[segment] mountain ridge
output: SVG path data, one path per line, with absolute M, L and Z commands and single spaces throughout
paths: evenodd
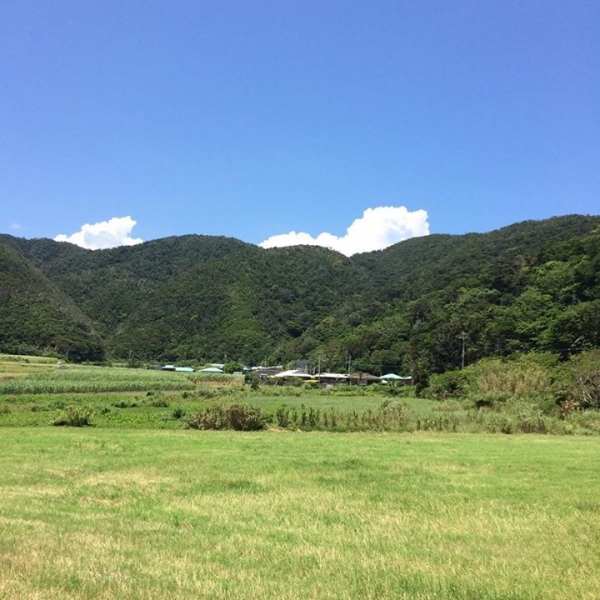
M 228 358 L 253 363 L 318 357 L 330 368 L 344 368 L 348 356 L 364 370 L 381 370 L 388 366 L 412 371 L 421 363 L 434 372 L 457 366 L 456 336 L 462 332 L 469 335 L 468 362 L 486 355 L 509 354 L 515 351 L 557 351 L 556 344 L 573 348 L 577 323 L 565 323 L 565 314 L 575 311 L 574 321 L 586 318 L 590 325 L 585 344 L 599 345 L 595 324 L 596 302 L 600 302 L 598 248 L 600 217 L 571 215 L 539 221 L 524 221 L 488 233 L 434 234 L 400 242 L 385 249 L 348 256 L 316 245 L 265 249 L 234 238 L 198 235 L 172 236 L 135 245 L 94 251 L 47 239 L 28 240 L 0 234 L 0 247 L 5 249 L 2 269 L 9 273 L 9 264 L 20 264 L 19 272 L 4 282 L 6 289 L 23 290 L 24 280 L 32 280 L 39 289 L 52 289 L 53 306 L 69 307 L 67 319 L 49 319 L 57 330 L 44 341 L 31 336 L 28 323 L 36 312 L 17 310 L 13 293 L 0 310 L 5 325 L 0 338 L 0 351 L 11 351 L 20 340 L 38 351 L 66 352 L 55 340 L 78 324 L 82 336 L 72 340 L 70 352 L 80 360 L 134 356 L 144 361 L 168 359 L 200 361 Z M 560 288 L 577 290 L 571 294 L 555 295 L 545 280 L 553 276 Z M 535 299 L 539 306 L 540 315 L 527 314 L 526 306 Z M 22 325 L 10 315 L 24 314 Z

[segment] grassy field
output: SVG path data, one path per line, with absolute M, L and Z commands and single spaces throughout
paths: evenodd
M 70 367 L 63 370 L 56 369 L 39 373 L 29 373 L 23 377 L 6 378 L 0 382 L 0 395 L 21 394 L 48 394 L 72 392 L 87 393 L 98 393 L 114 391 L 180 390 L 195 389 L 195 384 L 184 374 L 152 370 L 139 370 L 123 368 L 79 367 Z
M 1 430 L 0 447 L 0 597 L 8 599 L 77 599 L 316 598 L 507 599 L 597 599 L 600 586 L 600 483 L 597 466 L 600 444 L 599 437 L 481 436 L 454 434 L 397 434 L 257 433 L 14 428 Z
M 371 390 L 353 390 L 350 394 L 333 390 L 313 390 L 284 386 L 261 386 L 260 390 L 251 390 L 249 386 L 243 386 L 243 377 L 195 373 L 193 375 L 142 369 L 130 369 L 119 367 L 91 367 L 72 365 L 59 369 L 55 362 L 39 361 L 36 357 L 13 357 L 0 355 L 0 426 L 48 426 L 70 406 L 77 406 L 90 413 L 94 427 L 130 427 L 178 429 L 183 427 L 187 418 L 209 406 L 224 403 L 238 402 L 253 405 L 268 413 L 274 413 L 282 404 L 299 411 L 305 406 L 315 407 L 322 411 L 333 410 L 344 413 L 376 411 L 385 397 Z M 428 414 L 436 402 L 405 398 L 415 414 Z
M 242 378 L 235 376 L 204 377 L 148 370 L 94 367 L 69 367 L 66 371 L 55 369 L 46 373 L 28 372 L 19 377 L 0 378 L 0 426 L 47 426 L 62 420 L 71 407 L 89 416 L 89 422 L 96 427 L 125 428 L 181 429 L 201 411 L 234 403 L 258 407 L 267 418 L 267 427 L 279 427 L 277 413 L 283 406 L 290 420 L 284 427 L 293 430 L 364 431 L 415 431 L 419 430 L 482 433 L 536 433 L 600 435 L 600 410 L 575 411 L 565 416 L 543 411 L 538 405 L 524 401 L 506 402 L 499 411 L 497 407 L 475 408 L 471 403 L 459 400 L 441 401 L 414 397 L 411 389 L 398 389 L 401 395 L 390 397 L 383 385 L 366 389 L 342 389 L 328 390 L 262 386 L 257 391 L 242 385 Z M 397 414 L 395 418 L 381 417 L 385 403 Z
M 44 357 L 36 357 L 0 354 L 0 383 L 7 380 L 38 373 L 49 373 L 56 370 L 57 359 Z
M 60 370 L 54 361 L 0 356 L 0 599 L 112 600 L 280 598 L 287 599 L 443 599 L 470 600 L 597 599 L 600 586 L 600 482 L 597 459 L 600 449 L 600 422 L 599 411 L 576 411 L 560 419 L 522 401 L 497 409 L 475 409 L 466 402 L 424 400 L 403 389 L 392 398 L 384 388 L 323 390 L 262 386 L 254 391 L 235 377 L 205 378 L 133 369 L 70 366 Z M 272 416 L 265 431 L 248 433 L 186 430 L 187 419 L 200 411 L 233 403 L 252 406 Z M 338 432 L 361 427 L 384 409 L 399 417 L 386 432 L 336 433 L 310 430 L 310 415 L 319 414 L 315 430 L 336 414 Z M 90 416 L 92 428 L 49 427 L 72 408 Z M 299 418 L 286 429 L 279 427 L 275 416 L 282 406 Z M 540 430 L 546 433 L 585 433 L 578 436 L 534 435 Z M 496 430 L 506 434 L 527 430 L 531 435 L 489 435 Z

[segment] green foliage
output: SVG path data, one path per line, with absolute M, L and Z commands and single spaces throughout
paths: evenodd
M 150 370 L 100 367 L 88 367 L 84 368 L 72 368 L 28 375 L 10 380 L 0 381 L 0 394 L 37 394 L 70 392 L 93 393 L 115 391 L 131 392 L 153 390 L 177 390 L 194 389 L 194 384 L 181 374 Z
M 512 360 L 490 359 L 483 360 L 472 366 L 468 371 L 474 382 L 473 393 L 486 394 L 490 393 L 503 394 L 518 398 L 528 398 L 553 394 L 549 369 L 529 359 L 528 357 Z
M 252 391 L 258 391 L 260 386 L 260 379 L 258 375 L 256 373 L 250 372 L 245 377 L 245 383 L 250 385 Z
M 564 366 L 565 375 L 561 381 L 562 385 L 559 391 L 560 393 L 559 401 L 565 402 L 572 408 L 580 408 L 585 409 L 589 408 L 600 409 L 600 352 L 599 350 L 585 352 L 573 358 L 569 363 Z
M 65 243 L 0 236 L 0 300 L 4 309 L 0 314 L 0 352 L 54 352 L 75 361 L 98 361 L 106 357 L 138 364 L 153 361 L 190 361 L 201 364 L 229 357 L 228 371 L 240 364 L 285 363 L 305 358 L 327 370 L 345 370 L 350 355 L 358 369 L 378 375 L 390 371 L 412 374 L 419 394 L 427 387 L 430 376 L 475 363 L 482 358 L 545 351 L 565 358 L 600 346 L 600 217 L 568 216 L 543 221 L 519 223 L 487 234 L 435 235 L 411 239 L 381 251 L 346 257 L 318 246 L 266 249 L 223 237 L 193 236 L 174 237 L 133 246 L 91 252 Z
M 178 407 L 173 410 L 173 411 L 172 415 L 174 419 L 181 419 L 186 414 L 184 409 L 182 407 Z
M 276 409 L 272 419 L 279 428 L 306 431 L 406 431 L 411 429 L 410 420 L 410 411 L 406 403 L 386 401 L 382 402 L 376 411 L 370 409 L 362 412 L 353 411 L 341 411 L 333 408 L 323 409 L 303 404 L 298 408 L 282 405 Z
M 213 430 L 259 431 L 265 428 L 268 418 L 259 408 L 247 405 L 233 404 L 228 405 L 212 406 L 205 409 L 186 421 L 186 426 L 191 429 Z
M 90 409 L 72 405 L 67 408 L 65 412 L 59 416 L 53 421 L 53 425 L 56 426 L 83 427 L 92 425 L 91 420 L 93 413 Z
M 67 294 L 35 268 L 32 264 L 12 248 L 0 243 L 0 352 L 19 354 L 34 354 L 51 353 L 66 356 L 73 361 L 95 361 L 102 360 L 104 353 L 103 342 L 95 330 L 92 320 L 86 317 Z
M 435 375 L 431 377 L 427 391 L 429 396 L 437 400 L 445 400 L 451 398 L 456 398 L 463 397 L 466 393 L 470 384 L 470 380 L 468 374 L 464 371 L 449 371 L 442 374 Z

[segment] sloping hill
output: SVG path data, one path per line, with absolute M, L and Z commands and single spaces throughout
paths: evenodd
M 16 353 L 38 352 L 46 349 L 66 355 L 75 360 L 98 360 L 103 358 L 103 346 L 100 336 L 95 333 L 92 321 L 84 316 L 69 297 L 63 293 L 28 261 L 6 245 L 0 244 L 0 351 Z
M 144 360 L 190 358 L 201 360 L 221 360 L 226 356 L 251 362 L 259 361 L 272 352 L 281 341 L 297 337 L 341 304 L 359 286 L 366 286 L 365 270 L 340 254 L 319 247 L 300 247 L 266 250 L 233 239 L 202 236 L 185 236 L 152 241 L 142 245 L 93 252 L 48 240 L 20 240 L 4 235 L 4 241 L 19 249 L 91 318 L 104 335 L 110 355 L 124 357 L 134 355 Z
M 503 355 L 534 350 L 568 353 L 600 344 L 600 313 L 596 304 L 600 299 L 598 276 L 600 270 L 599 241 L 600 217 L 573 216 L 520 223 L 486 234 L 436 235 L 408 240 L 381 251 L 355 256 L 353 260 L 369 271 L 371 289 L 357 302 L 347 303 L 330 318 L 305 332 L 300 339 L 282 343 L 280 354 L 290 356 L 304 353 L 319 357 L 333 368 L 342 368 L 344 356 L 352 356 L 356 368 L 374 372 L 393 370 L 408 372 L 440 371 L 461 366 L 463 341 L 467 363 L 487 355 Z
M 193 235 L 167 238 L 134 246 L 91 252 L 66 243 L 1 236 L 4 307 L 0 310 L 4 347 L 14 347 L 15 341 L 39 348 L 54 347 L 62 351 L 76 343 L 84 349 L 80 356 L 98 356 L 101 338 L 109 356 L 126 357 L 133 355 L 141 360 L 238 360 L 257 364 L 266 357 L 277 362 L 307 357 L 329 369 L 342 369 L 351 358 L 355 367 L 367 370 L 439 371 L 460 365 L 463 344 L 467 363 L 482 356 L 534 350 L 568 353 L 600 344 L 599 217 L 573 216 L 521 223 L 486 234 L 438 235 L 412 239 L 383 250 L 349 258 L 325 248 L 301 246 L 266 250 L 231 238 Z M 59 343 L 59 333 L 69 342 Z

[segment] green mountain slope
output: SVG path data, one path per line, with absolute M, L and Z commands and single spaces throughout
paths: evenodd
M 188 236 L 158 240 L 141 245 L 94 252 L 47 240 L 19 240 L 5 235 L 3 241 L 19 249 L 91 318 L 105 337 L 109 355 L 121 357 L 133 355 L 145 360 L 175 360 L 185 358 L 200 360 L 223 360 L 226 356 L 255 363 L 268 355 L 284 340 L 293 339 L 318 322 L 344 301 L 357 285 L 366 285 L 364 269 L 340 254 L 319 247 L 291 248 L 266 250 L 233 239 L 202 236 Z
M 384 250 L 347 258 L 338 253 L 319 247 L 295 247 L 266 250 L 231 238 L 203 236 L 173 237 L 133 246 L 92 252 L 65 243 L 0 236 L 6 264 L 17 264 L 22 274 L 5 280 L 13 308 L 17 291 L 29 280 L 29 290 L 52 288 L 52 295 L 45 292 L 23 294 L 23 307 L 3 311 L 4 323 L 13 322 L 17 313 L 25 325 L 46 320 L 73 338 L 74 324 L 79 322 L 83 339 L 98 340 L 98 330 L 109 356 L 122 357 L 134 356 L 143 360 L 235 360 L 257 363 L 265 359 L 281 361 L 308 358 L 333 370 L 352 366 L 373 372 L 392 370 L 435 372 L 459 366 L 463 359 L 468 363 L 482 356 L 533 350 L 569 353 L 600 344 L 599 217 L 573 216 L 521 223 L 486 234 L 436 235 L 408 240 Z M 49 316 L 35 317 L 40 296 L 55 298 L 51 306 L 64 305 L 69 298 L 70 324 Z M 21 341 L 40 348 L 53 345 L 29 333 Z
M 368 300 L 304 334 L 312 343 L 304 347 L 311 355 L 339 355 L 338 346 L 354 357 L 356 367 L 368 370 L 440 371 L 461 366 L 464 341 L 466 362 L 470 362 L 487 355 L 503 355 L 518 351 L 550 351 L 564 354 L 600 344 L 600 329 L 597 324 L 599 256 L 599 217 L 570 216 L 538 222 L 520 223 L 491 233 L 456 236 L 439 235 L 408 240 L 385 250 L 355 257 L 356 261 L 370 271 L 372 290 Z M 288 353 L 294 353 L 295 348 L 287 348 Z
M 40 352 L 46 350 L 66 355 L 75 360 L 102 360 L 104 350 L 100 336 L 95 333 L 91 320 L 86 318 L 70 299 L 28 261 L 21 256 L 13 249 L 0 243 L 0 351 L 12 353 Z

